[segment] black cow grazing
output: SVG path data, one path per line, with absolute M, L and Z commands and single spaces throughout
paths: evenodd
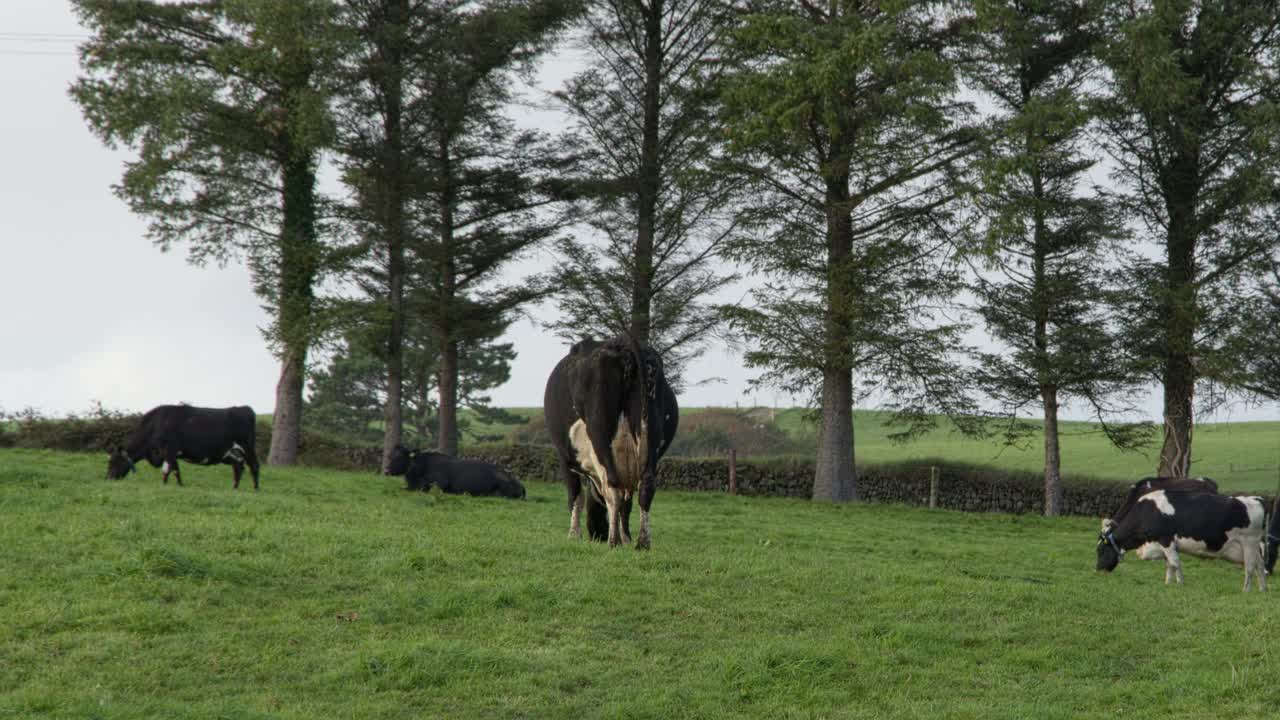
M 478 460 L 460 459 L 438 452 L 419 450 L 409 450 L 400 445 L 393 449 L 388 466 L 387 475 L 405 475 L 407 489 L 427 492 L 434 483 L 443 492 L 453 494 L 467 494 L 475 496 L 497 496 L 518 499 L 525 498 L 525 490 L 521 483 L 504 470 L 492 464 Z
M 581 537 L 580 518 L 585 504 L 589 538 L 608 541 L 610 547 L 631 542 L 629 520 L 633 497 L 638 494 L 642 524 L 634 545 L 642 550 L 651 547 L 650 512 L 656 484 L 657 463 L 673 440 L 678 426 L 678 405 L 673 391 L 666 381 L 660 356 L 652 349 L 622 336 L 603 342 L 587 339 L 573 345 L 568 355 L 555 366 L 548 380 L 544 397 L 544 410 L 548 429 L 557 452 L 560 478 L 566 484 L 570 511 L 570 537 Z M 581 492 L 585 478 L 590 492 Z
M 162 481 L 166 484 L 170 473 L 174 474 L 178 484 L 182 486 L 178 458 L 200 465 L 229 464 L 233 466 L 233 487 L 238 488 L 244 466 L 249 465 L 255 490 L 259 488 L 259 464 L 255 450 L 255 413 L 249 406 L 239 406 L 222 409 L 194 407 L 187 405 L 163 405 L 152 409 L 144 415 L 125 446 L 117 448 L 109 454 L 107 478 L 117 479 L 134 470 L 136 461 L 146 459 L 155 467 L 162 467 Z
M 1259 590 L 1266 591 L 1265 569 L 1262 554 L 1262 540 L 1266 530 L 1266 507 L 1259 497 L 1234 497 L 1202 492 L 1156 490 L 1141 496 L 1121 518 L 1103 520 L 1097 547 L 1097 570 L 1109 572 L 1115 568 L 1126 551 L 1138 548 L 1149 542 L 1157 542 L 1166 559 L 1166 582 L 1184 582 L 1178 551 L 1210 558 L 1222 558 L 1243 564 L 1245 572 L 1244 591 L 1249 591 L 1250 577 L 1256 577 Z

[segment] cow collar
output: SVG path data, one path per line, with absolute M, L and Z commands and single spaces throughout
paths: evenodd
M 1103 534 L 1103 539 L 1105 539 L 1117 553 L 1122 560 L 1125 552 L 1122 548 L 1121 549 L 1115 539 L 1113 531 L 1109 530 Z

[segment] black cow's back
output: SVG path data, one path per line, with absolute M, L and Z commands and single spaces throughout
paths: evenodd
M 237 444 L 245 454 L 256 454 L 255 430 L 256 416 L 251 407 L 205 408 L 186 405 L 163 405 L 152 409 L 143 416 L 129 443 L 128 452 L 135 460 L 145 457 L 155 466 L 160 466 L 164 450 L 172 444 L 183 459 L 199 464 L 221 463 L 226 453 Z

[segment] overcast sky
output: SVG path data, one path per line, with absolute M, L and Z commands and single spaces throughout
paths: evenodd
M 75 43 L 86 36 L 67 3 L 60 0 L 1 0 L 0 5 L 0 87 L 5 97 L 0 117 L 0 307 L 5 326 L 0 351 L 0 409 L 11 411 L 30 406 L 52 414 L 86 410 L 93 400 L 112 408 L 138 410 L 178 401 L 207 406 L 250 404 L 259 412 L 272 411 L 278 366 L 259 333 L 268 321 L 242 267 L 194 267 L 187 263 L 184 247 L 162 254 L 145 236 L 145 226 L 111 191 L 129 154 L 107 149 L 90 132 L 66 90 L 77 74 Z M 518 353 L 510 381 L 491 393 L 499 406 L 539 406 L 546 377 L 565 349 L 559 340 L 525 319 L 512 327 L 508 335 Z M 688 371 L 689 380 L 724 379 L 690 388 L 680 399 L 683 406 L 794 403 L 792 398 L 747 389 L 751 374 L 730 350 L 716 346 Z M 1276 419 L 1275 404 L 1255 408 L 1236 407 L 1210 420 Z M 545 84 L 553 86 L 571 69 L 563 62 L 544 71 Z M 552 259 L 544 253 L 521 263 L 521 269 L 548 265 Z M 1154 394 L 1145 406 L 1151 418 L 1159 416 L 1159 403 Z M 544 319 L 555 310 L 549 306 L 534 311 Z

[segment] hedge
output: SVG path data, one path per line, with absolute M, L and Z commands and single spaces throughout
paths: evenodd
M 908 463 L 859 465 L 857 488 L 859 500 L 918 505 L 928 505 L 931 467 L 939 469 L 937 507 L 970 512 L 1043 513 L 1043 479 L 1040 474 L 926 459 Z M 0 447 L 8 446 L 75 451 L 103 452 L 125 442 L 140 416 L 99 411 L 88 416 L 53 420 L 30 415 L 16 417 L 0 429 Z M 740 459 L 737 463 L 737 491 L 741 495 L 806 498 L 811 495 L 815 467 L 812 459 L 796 457 Z M 488 461 L 506 468 L 521 481 L 555 482 L 557 464 L 554 452 L 549 446 L 488 443 L 461 447 L 460 456 Z M 378 472 L 382 447 L 353 445 L 330 435 L 306 431 L 299 441 L 299 462 L 303 465 L 348 470 Z M 728 488 L 728 466 L 725 458 L 692 459 L 669 457 L 659 463 L 658 488 L 725 493 Z M 1065 514 L 1099 517 L 1110 515 L 1122 502 L 1130 483 L 1068 477 L 1063 479 Z M 258 455 L 265 459 L 271 430 L 267 423 L 257 424 Z

